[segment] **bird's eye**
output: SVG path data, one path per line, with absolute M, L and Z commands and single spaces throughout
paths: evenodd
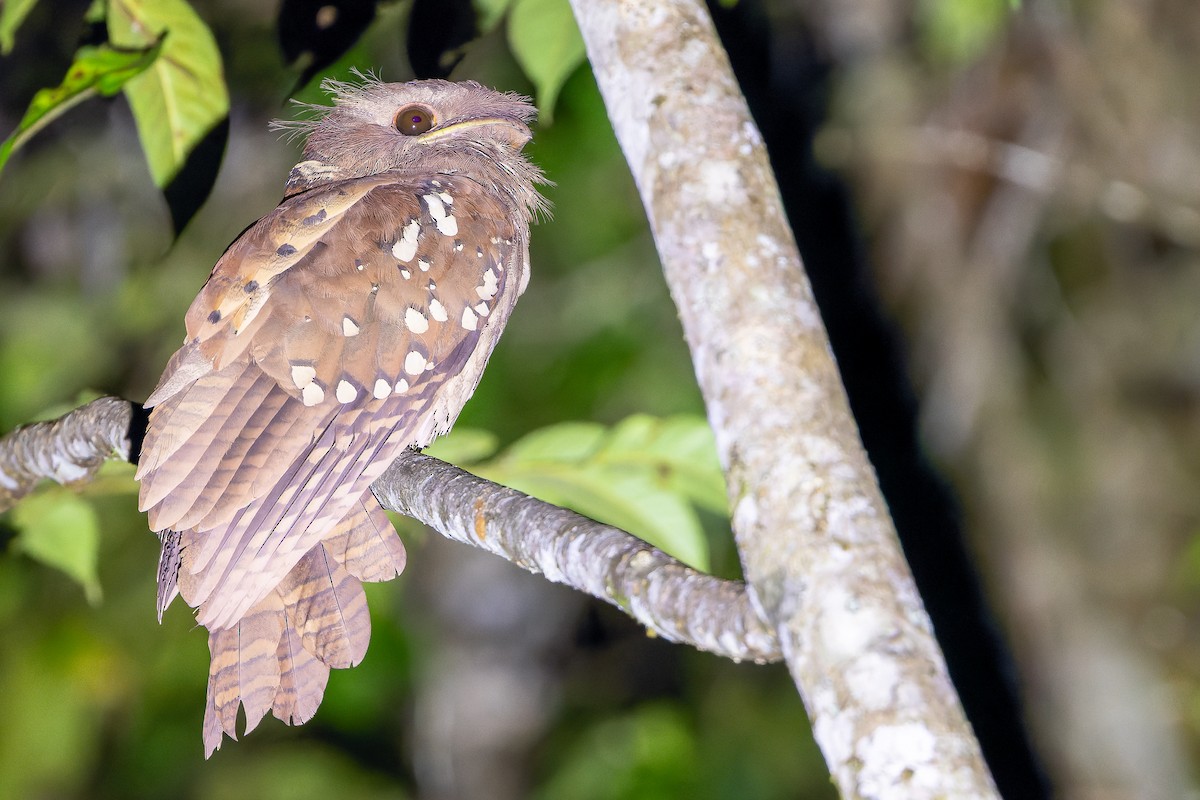
M 394 125 L 399 132 L 407 136 L 414 136 L 427 132 L 433 127 L 434 121 L 432 112 L 427 107 L 416 105 L 411 105 L 403 108 L 397 113 Z

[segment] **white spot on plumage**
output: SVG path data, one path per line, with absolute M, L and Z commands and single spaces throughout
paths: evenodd
M 316 371 L 314 367 L 309 365 L 291 365 L 291 376 L 293 381 L 297 388 L 304 389 L 312 383 L 316 376 Z
M 406 325 L 413 333 L 422 334 L 428 330 L 429 326 L 428 320 L 421 312 L 414 308 L 410 307 L 406 310 L 404 319 Z
M 471 308 L 468 307 L 464 309 L 461 320 L 461 325 L 464 329 L 473 331 L 477 329 L 477 324 L 478 318 Z
M 486 303 L 480 302 L 474 306 L 474 310 L 481 316 L 484 317 L 488 316 L 489 312 L 489 308 Z
M 452 236 L 458 233 L 457 219 L 446 209 L 446 205 L 443 200 L 444 194 L 430 194 L 422 196 L 438 231 L 447 236 Z
M 408 353 L 404 362 L 404 371 L 409 374 L 414 375 L 420 375 L 424 370 L 427 362 L 425 356 L 418 351 L 414 350 Z
M 453 197 L 446 192 L 442 192 L 437 195 L 443 202 L 447 206 L 453 205 Z
M 483 276 L 483 284 L 476 288 L 476 293 L 484 300 L 490 300 L 495 296 L 498 290 L 498 276 L 492 269 L 488 269 Z
M 428 272 L 431 266 L 430 260 L 423 259 L 418 260 L 418 265 L 421 271 Z
M 303 388 L 301 393 L 302 401 L 305 406 L 315 406 L 324 400 L 324 391 L 317 383 L 313 382 Z
M 402 393 L 408 390 L 409 385 L 406 379 L 400 378 L 395 384 L 394 389 L 396 393 Z
M 401 262 L 409 262 L 415 256 L 420 229 L 418 221 L 413 219 L 402 230 L 400 239 L 392 246 L 392 254 Z
M 343 319 L 342 326 L 343 334 L 348 337 L 356 336 L 360 331 L 360 327 L 353 319 L 346 315 Z
M 352 403 L 358 396 L 358 389 L 353 385 L 344 379 L 339 381 L 336 391 L 336 396 L 339 402 L 344 403 Z
M 388 380 L 380 378 L 375 383 L 373 389 L 373 397 L 377 399 L 385 399 L 392 391 L 392 385 Z
M 429 312 L 434 319 L 439 322 L 446 322 L 448 319 L 448 314 L 445 308 L 437 299 L 432 299 L 429 304 Z
M 400 273 L 403 278 L 407 280 L 411 278 L 411 273 L 408 269 L 401 268 Z

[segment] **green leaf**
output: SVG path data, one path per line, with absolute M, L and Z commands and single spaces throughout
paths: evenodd
M 609 429 L 595 423 L 565 423 L 535 431 L 512 445 L 495 461 L 473 468 L 479 474 L 545 500 L 574 509 L 590 517 L 623 528 L 697 568 L 708 569 L 709 552 L 697 514 L 689 502 L 724 514 L 726 508 L 724 484 L 710 430 L 703 419 L 692 417 L 661 419 L 636 415 Z
M 706 420 L 700 417 L 682 416 L 661 419 L 645 415 L 635 415 L 621 422 L 614 430 L 602 458 L 615 463 L 640 461 L 653 466 L 664 483 L 699 506 L 728 517 L 728 502 L 725 482 L 717 454 L 712 431 Z
M 504 460 L 515 463 L 544 461 L 559 462 L 576 462 L 589 458 L 602 444 L 607 430 L 600 423 L 568 422 L 554 425 L 531 432 L 508 448 L 503 456 Z
M 4 167 L 9 157 L 36 133 L 68 110 L 84 100 L 97 95 L 111 96 L 155 62 L 162 48 L 162 42 L 152 42 L 146 47 L 127 49 L 106 45 L 81 47 L 62 82 L 58 87 L 42 89 L 36 93 L 17 128 L 0 146 L 0 170 Z
M 485 34 L 494 29 L 512 4 L 513 0 L 472 0 L 472 5 L 475 9 L 478 29 L 481 34 Z
M 8 55 L 14 46 L 16 30 L 24 20 L 33 7 L 37 0 L 3 0 L 0 4 L 0 55 Z
M 55 486 L 36 493 L 22 500 L 12 512 L 12 519 L 19 532 L 14 545 L 32 558 L 64 572 L 81 584 L 90 603 L 98 603 L 102 595 L 97 572 L 99 528 L 95 512 L 91 505 L 67 488 Z
M 110 459 L 104 462 L 88 484 L 83 489 L 85 496 L 90 497 L 109 495 L 138 495 L 138 485 L 135 480 L 136 466 L 128 462 Z
M 104 24 L 107 16 L 107 6 L 108 0 L 92 0 L 84 14 L 83 20 L 86 25 L 97 25 Z
M 160 188 L 168 186 L 184 164 L 190 152 L 229 112 L 229 100 L 219 51 L 208 27 L 184 0 L 112 0 L 108 17 L 109 38 L 114 44 L 129 47 L 143 46 L 165 36 L 161 56 L 150 69 L 124 85 L 123 89 L 131 107 L 153 179 Z
M 584 44 L 567 0 L 515 0 L 509 12 L 508 33 L 509 46 L 520 66 L 536 87 L 537 103 L 543 119 L 547 122 L 551 120 L 556 99 L 565 81 L 585 59 Z
M 429 455 L 453 464 L 462 465 L 476 463 L 495 454 L 498 447 L 498 438 L 489 431 L 471 428 L 455 428 L 452 432 L 438 439 L 424 451 Z

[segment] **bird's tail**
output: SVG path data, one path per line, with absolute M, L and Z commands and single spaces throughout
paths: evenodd
M 323 697 L 331 668 L 350 668 L 363 659 L 370 639 L 370 619 L 362 581 L 386 581 L 398 575 L 406 563 L 404 547 L 382 509 L 370 493 L 324 540 L 311 549 L 286 577 L 233 627 L 212 629 L 208 635 L 211 658 L 203 732 L 206 758 L 219 748 L 225 733 L 236 740 L 236 722 L 239 705 L 245 709 L 245 734 L 254 729 L 269 711 L 286 724 L 302 724 L 313 717 Z M 164 538 L 164 562 L 175 561 L 176 570 L 160 565 L 160 589 L 160 610 L 178 591 L 188 601 L 191 576 L 187 571 L 188 535 Z

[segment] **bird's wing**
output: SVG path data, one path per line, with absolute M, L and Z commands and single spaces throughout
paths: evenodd
M 463 175 L 420 179 L 387 173 L 335 184 L 290 198 L 241 236 L 221 259 L 187 315 L 188 339 L 160 381 L 138 471 L 141 509 L 148 511 L 151 529 L 186 531 L 194 603 L 202 604 L 199 621 L 212 629 L 233 625 L 349 514 L 401 447 L 424 444 L 448 428 L 472 389 L 516 297 L 526 244 L 509 203 Z

